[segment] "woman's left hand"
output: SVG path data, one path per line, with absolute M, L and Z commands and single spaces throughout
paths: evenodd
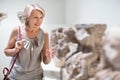
M 53 58 L 54 56 L 54 48 L 50 48 L 52 49 L 46 49 L 45 57 L 46 56 L 48 58 Z

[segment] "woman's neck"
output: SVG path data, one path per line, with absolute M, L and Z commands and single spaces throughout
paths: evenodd
M 28 27 L 24 27 L 25 31 L 28 33 L 38 33 L 40 29 L 41 28 L 36 28 Z
M 40 28 L 35 28 L 25 27 L 23 28 L 27 37 L 32 38 L 36 37 L 40 31 Z

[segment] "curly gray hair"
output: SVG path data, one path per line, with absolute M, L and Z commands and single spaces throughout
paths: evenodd
M 26 17 L 27 19 L 30 15 L 33 9 L 34 10 L 35 9 L 41 11 L 43 15 L 44 18 L 45 14 L 45 11 L 44 10 L 39 4 L 33 3 L 34 4 L 27 5 L 22 13 L 20 10 L 20 13 L 19 11 L 17 15 L 18 17 L 21 22 L 21 23 L 25 23 L 26 21 Z

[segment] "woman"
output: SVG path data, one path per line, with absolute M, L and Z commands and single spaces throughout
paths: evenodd
M 49 42 L 48 33 L 44 33 L 42 29 L 40 27 L 43 21 L 45 15 L 45 11 L 37 4 L 31 4 L 27 6 L 26 6 L 23 13 L 18 15 L 18 16 L 20 20 L 23 24 L 20 29 L 17 27 L 13 28 L 12 32 L 9 39 L 8 43 L 4 51 L 4 52 L 7 56 L 11 56 L 13 57 L 11 61 L 11 66 L 13 63 L 14 59 L 18 52 L 19 54 L 19 55 L 11 72 L 9 76 L 9 79 L 12 80 L 42 80 L 43 72 L 40 62 L 42 61 L 45 63 L 43 64 L 48 64 L 51 60 L 52 57 L 53 59 L 53 54 L 54 50 L 53 49 L 49 49 Z M 20 40 L 16 40 L 21 37 L 22 39 Z M 20 34 L 19 32 L 20 30 Z

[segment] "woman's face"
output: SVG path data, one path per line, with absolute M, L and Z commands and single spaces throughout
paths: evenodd
M 31 13 L 31 14 L 27 19 L 29 27 L 34 28 L 39 28 L 43 21 L 43 17 L 44 17 L 42 13 L 38 10 L 33 10 Z

